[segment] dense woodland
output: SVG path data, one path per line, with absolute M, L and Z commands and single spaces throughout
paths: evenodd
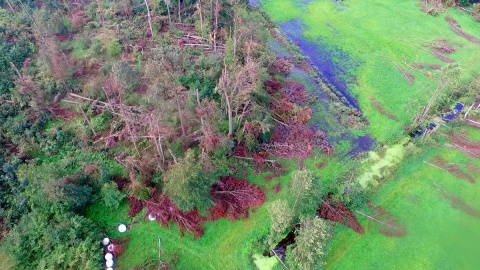
M 316 133 L 305 125 L 311 117 L 307 96 L 302 84 L 294 81 L 278 81 L 276 77 L 287 74 L 292 65 L 288 60 L 275 56 L 266 45 L 271 25 L 262 14 L 250 11 L 246 1 L 109 1 L 2 1 L 1 18 L 1 112 L 2 116 L 1 139 L 1 230 L 7 252 L 17 265 L 28 268 L 57 269 L 97 269 L 103 255 L 98 242 L 102 237 L 102 228 L 83 216 L 88 205 L 100 201 L 113 210 L 126 198 L 130 203 L 130 215 L 135 217 L 143 208 L 163 226 L 174 222 L 185 232 L 201 238 L 203 221 L 227 217 L 232 220 L 247 217 L 250 208 L 263 204 L 266 195 L 258 187 L 232 175 L 250 163 L 260 170 L 282 171 L 281 165 L 268 156 L 308 156 L 318 145 L 325 151 L 332 151 L 323 133 Z
M 129 215 L 152 215 L 163 226 L 175 223 L 183 233 L 202 237 L 204 222 L 224 218 L 232 220 L 248 217 L 250 211 L 265 202 L 265 191 L 244 179 L 249 167 L 256 171 L 270 171 L 277 176 L 286 172 L 278 158 L 303 160 L 315 151 L 327 156 L 335 150 L 324 133 L 308 126 L 313 112 L 309 105 L 315 98 L 306 92 L 301 82 L 284 79 L 294 65 L 301 65 L 301 59 L 288 59 L 275 55 L 267 45 L 274 26 L 260 11 L 249 6 L 247 0 L 185 0 L 181 1 L 115 0 L 1 0 L 0 19 L 0 206 L 0 242 L 16 266 L 28 269 L 99 269 L 103 255 L 100 244 L 105 229 L 84 216 L 87 206 L 99 201 L 110 209 L 117 209 L 121 201 L 129 200 Z M 350 185 L 348 193 L 344 192 L 350 177 L 342 174 L 336 187 L 322 189 L 312 172 L 300 169 L 293 173 L 290 195 L 295 198 L 294 206 L 278 199 L 267 206 L 272 222 L 271 232 L 261 244 L 266 251 L 272 250 L 292 225 L 296 224 L 297 245 L 287 251 L 287 262 L 292 269 L 318 269 L 325 251 L 331 221 L 339 222 L 362 234 L 363 229 L 348 208 L 366 201 L 366 191 Z M 425 123 L 427 112 L 417 115 L 415 128 Z M 325 219 L 313 217 L 320 204 L 319 215 Z M 457 1 L 468 6 L 476 1 Z M 473 11 L 480 15 L 480 6 L 475 5 Z

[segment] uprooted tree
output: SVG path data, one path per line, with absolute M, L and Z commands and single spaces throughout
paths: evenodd
M 380 233 L 390 237 L 401 237 L 406 235 L 407 233 L 406 227 L 395 217 L 383 208 L 379 206 L 374 206 L 371 202 L 369 205 L 371 210 L 371 214 L 367 214 L 357 210 L 355 212 L 369 219 L 375 223 L 378 227 Z
M 349 211 L 345 205 L 338 201 L 334 201 L 332 197 L 328 196 L 322 200 L 322 203 L 318 212 L 318 215 L 322 218 L 330 220 L 336 222 L 338 222 L 352 229 L 358 233 L 363 234 L 364 230 L 351 211 Z
M 150 199 L 146 203 L 146 214 L 156 218 L 158 223 L 165 227 L 171 222 L 173 222 L 177 224 L 179 228 L 182 235 L 185 232 L 194 234 L 194 238 L 200 237 L 203 233 L 205 229 L 201 227 L 202 219 L 198 213 L 196 209 L 188 211 L 181 211 L 172 201 L 169 197 L 163 194 L 158 191 L 155 191 Z
M 228 217 L 231 221 L 235 219 L 248 216 L 248 212 L 251 207 L 259 206 L 263 204 L 265 200 L 265 193 L 257 186 L 248 182 L 247 180 L 238 179 L 233 177 L 221 177 L 217 183 L 213 185 L 210 193 L 215 203 L 213 207 L 209 209 L 210 216 L 213 220 L 224 217 Z

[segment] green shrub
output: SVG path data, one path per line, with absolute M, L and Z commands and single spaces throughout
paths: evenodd
M 119 206 L 122 199 L 126 197 L 122 192 L 118 190 L 116 185 L 113 181 L 109 183 L 105 183 L 102 187 L 100 193 L 100 195 L 103 200 L 103 201 L 107 207 L 112 209 L 113 210 L 117 209 Z

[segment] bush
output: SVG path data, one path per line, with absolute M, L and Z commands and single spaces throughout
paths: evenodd
M 116 39 L 112 39 L 105 45 L 107 53 L 112 57 L 114 57 L 119 56 L 122 51 L 121 45 L 120 45 L 118 40 Z
M 126 197 L 122 192 L 118 190 L 116 184 L 112 182 L 108 183 L 105 183 L 102 187 L 100 192 L 101 198 L 102 196 L 103 201 L 107 207 L 113 210 L 116 210 L 119 206 L 122 199 Z
M 91 221 L 83 217 L 66 212 L 56 205 L 52 205 L 49 212 L 35 211 L 23 217 L 19 223 L 6 237 L 6 246 L 9 257 L 13 259 L 15 265 L 15 269 L 99 269 L 99 264 L 102 254 L 97 240 L 100 236 L 98 230 Z

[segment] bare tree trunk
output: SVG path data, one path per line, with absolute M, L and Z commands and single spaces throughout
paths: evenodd
M 214 13 L 215 19 L 214 36 L 214 52 L 217 52 L 216 40 L 218 32 L 218 20 L 219 14 L 221 7 L 218 0 L 216 0 L 215 5 Z
M 181 21 L 181 2 L 182 1 L 178 0 L 178 17 L 180 23 Z
M 221 87 L 223 91 L 225 98 L 227 109 L 227 111 L 229 126 L 228 136 L 231 137 L 233 133 L 233 117 L 232 112 L 230 99 L 228 94 L 227 89 L 228 88 L 230 84 L 228 82 L 229 78 L 228 77 L 227 68 L 224 60 L 224 70 L 222 75 L 223 79 L 223 86 Z
M 281 259 L 276 253 L 273 249 L 271 250 L 275 256 L 285 268 L 285 269 L 289 270 L 289 268 L 285 265 Z
M 171 24 L 172 23 L 171 19 L 170 10 L 170 4 L 171 4 L 170 0 L 164 0 L 165 3 L 167 7 L 167 11 L 169 19 L 169 23 Z
M 149 26 L 151 34 L 152 39 L 154 39 L 154 34 L 153 30 L 152 23 L 151 15 L 149 7 L 148 2 L 147 0 L 144 0 L 145 5 L 147 9 L 148 19 Z
M 200 102 L 198 89 L 196 89 L 196 98 L 198 107 L 200 108 L 201 106 Z M 202 116 L 200 116 L 200 117 L 202 128 L 205 124 L 204 120 Z
M 179 98 L 178 93 L 176 88 L 174 91 L 175 95 L 176 103 L 179 116 L 180 123 L 182 131 L 182 134 L 184 138 L 186 134 L 186 133 L 184 125 L 184 122 L 181 107 Z
M 393 228 L 394 228 L 394 227 L 373 217 L 357 210 L 355 210 L 355 212 L 364 216 L 372 220 L 373 220 L 378 223 L 387 226 L 385 227 Z
M 11 11 L 14 12 L 14 11 L 13 7 L 9 1 L 10 0 L 6 0 L 7 3 Z
M 196 4 L 197 9 L 199 14 L 200 23 L 201 31 L 201 37 L 203 37 L 204 33 L 203 21 L 202 6 L 202 0 L 199 0 Z
M 85 120 L 89 126 L 91 130 L 95 137 L 97 135 L 92 124 L 91 123 L 91 122 L 85 113 L 82 107 L 80 105 L 80 109 Z
M 138 155 L 140 155 L 140 153 L 137 146 L 136 142 L 135 138 L 136 139 L 134 135 L 129 122 L 130 120 L 127 116 L 123 107 L 123 103 L 122 105 L 121 103 L 120 108 L 122 116 L 123 119 L 127 127 L 127 129 L 129 133 L 131 139 L 135 149 Z

